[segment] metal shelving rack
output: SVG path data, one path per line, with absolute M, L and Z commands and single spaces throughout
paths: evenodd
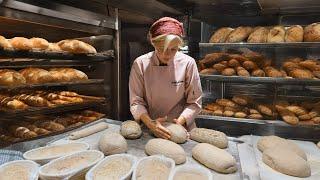
M 298 101 L 305 100 L 320 100 L 320 80 L 316 79 L 275 78 L 267 77 L 246 77 L 234 76 L 212 75 L 200 75 L 204 91 L 203 101 L 204 105 L 209 102 L 211 102 L 217 98 L 224 98 L 238 94 L 248 95 L 270 103 L 274 105 L 276 100 L 283 99 Z M 204 127 L 220 130 L 234 136 L 238 136 L 246 134 L 269 135 L 279 135 L 283 137 L 305 140 L 316 141 L 320 138 L 320 125 L 310 125 L 303 123 L 293 126 L 286 123 L 278 117 L 274 120 L 258 120 L 242 118 L 223 117 L 207 115 L 199 115 L 197 118 L 197 126 Z M 269 58 L 273 59 L 273 64 L 279 69 L 282 62 L 286 57 L 319 58 L 320 54 L 318 50 L 320 47 L 320 42 L 300 42 L 298 43 L 199 43 L 200 53 L 200 57 L 204 57 L 206 54 L 216 52 L 242 52 L 247 50 L 251 50 L 265 55 Z

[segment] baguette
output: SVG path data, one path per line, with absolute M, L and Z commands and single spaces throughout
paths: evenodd
M 27 83 L 34 84 L 48 83 L 53 82 L 53 79 L 50 73 L 46 70 L 38 68 L 26 68 L 19 71 L 24 78 L 25 78 Z
M 52 103 L 51 103 L 47 100 L 43 98 L 38 96 L 34 96 L 25 94 L 19 94 L 21 95 L 17 95 L 13 96 L 13 98 L 21 101 L 27 104 L 27 105 L 39 107 L 49 107 L 53 105 Z
M 32 49 L 45 50 L 49 47 L 49 42 L 46 40 L 42 38 L 38 38 L 34 37 L 35 38 L 31 38 L 30 41 L 32 45 Z
M 26 38 L 22 37 L 15 37 L 9 40 L 9 41 L 14 49 L 17 50 L 31 50 L 32 48 L 32 44 L 30 40 Z
M 210 68 L 215 64 L 225 60 L 229 60 L 230 59 L 229 54 L 225 53 L 212 53 L 208 54 L 204 57 L 205 58 L 199 61 L 199 65 L 202 69 L 206 68 Z
M 96 49 L 92 46 L 84 42 L 77 40 L 63 40 L 57 43 L 61 50 L 77 54 L 93 54 L 97 53 Z
M 9 40 L 4 37 L 0 35 L 0 48 L 7 49 L 12 49 L 13 48 Z
M 19 73 L 17 71 L 6 69 L 1 69 L 0 72 L 0 85 L 9 86 L 13 86 L 22 85 L 26 83 L 26 79 Z

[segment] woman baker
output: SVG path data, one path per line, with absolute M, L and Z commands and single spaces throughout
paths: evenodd
M 130 110 L 135 120 L 143 122 L 155 136 L 166 139 L 170 139 L 170 132 L 163 125 L 164 122 L 171 122 L 179 124 L 185 127 L 189 131 L 196 127 L 194 119 L 201 110 L 202 96 L 202 92 L 200 80 L 196 63 L 193 58 L 180 52 L 179 49 L 183 43 L 182 37 L 183 35 L 183 25 L 175 19 L 169 17 L 165 17 L 156 21 L 150 28 L 148 36 L 155 50 L 139 57 L 134 62 L 131 70 L 129 82 L 130 104 Z

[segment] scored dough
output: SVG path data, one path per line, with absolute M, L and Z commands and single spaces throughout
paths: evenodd
M 295 153 L 289 150 L 290 149 L 276 148 L 269 148 L 263 152 L 262 159 L 262 161 L 273 169 L 279 172 L 289 175 L 299 177 L 309 177 L 311 174 L 311 170 L 309 164 L 302 158 Z
M 190 138 L 195 141 L 202 143 L 208 143 L 220 148 L 224 148 L 228 147 L 228 140 L 226 135 L 222 132 L 204 128 L 194 128 L 190 133 Z
M 236 162 L 233 156 L 226 151 L 222 149 L 216 147 L 210 144 L 206 143 L 200 143 L 195 146 L 192 150 L 192 155 L 194 159 L 195 159 L 205 166 L 218 172 L 225 173 L 233 173 L 237 171 Z

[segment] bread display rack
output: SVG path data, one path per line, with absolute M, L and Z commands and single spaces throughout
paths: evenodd
M 203 112 L 197 117 L 197 126 L 217 129 L 232 135 L 237 136 L 245 134 L 254 134 L 261 135 L 276 134 L 291 138 L 315 141 L 320 138 L 320 126 L 319 121 L 303 120 L 299 119 L 297 114 L 297 122 L 291 124 L 283 120 L 283 117 L 290 116 L 292 112 L 285 110 L 286 114 L 282 111 L 281 107 L 277 106 L 279 102 L 286 101 L 290 103 L 290 106 L 298 106 L 307 109 L 303 107 L 304 103 L 311 102 L 318 106 L 317 102 L 320 102 L 320 79 L 316 78 L 311 79 L 289 77 L 289 75 L 281 77 L 255 77 L 251 75 L 252 71 L 247 75 L 242 76 L 238 75 L 235 67 L 235 74 L 224 75 L 214 70 L 206 70 L 201 72 L 202 68 L 200 64 L 199 68 L 203 91 Z M 211 43 L 199 42 L 200 54 L 200 59 L 197 64 L 208 54 L 213 53 L 245 54 L 247 52 L 253 52 L 261 54 L 271 61 L 272 65 L 279 70 L 283 70 L 283 64 L 290 58 L 301 58 L 305 60 L 311 59 L 319 62 L 318 58 L 320 57 L 318 50 L 320 46 L 320 42 L 290 42 L 268 43 L 249 43 L 245 42 L 229 43 Z M 230 100 L 235 96 L 244 95 L 256 100 L 259 104 L 267 104 L 275 113 L 273 117 L 264 117 L 260 119 L 249 118 L 248 108 L 256 108 L 256 105 L 245 107 L 247 115 L 242 117 L 238 113 L 236 118 L 234 112 L 230 114 L 224 110 L 215 112 L 206 110 L 206 106 L 209 104 L 215 105 L 217 99 L 225 98 Z M 313 110 L 308 110 L 309 114 Z
M 19 5 L 13 5 L 9 2 L 0 2 L 0 23 L 2 27 L 0 31 L 0 131 L 1 147 L 16 143 L 57 135 L 85 125 L 104 117 L 118 117 L 118 92 L 118 44 L 117 33 L 118 33 L 116 9 L 111 7 L 107 10 L 113 14 L 97 13 L 57 3 L 55 6 L 40 7 L 31 2 L 27 3 L 13 1 Z M 34 12 L 32 7 L 37 7 L 40 11 Z M 62 13 L 60 7 L 68 11 Z M 77 16 L 78 11 L 82 13 L 81 17 Z M 58 128 L 50 131 L 51 126 Z M 41 105 L 45 100 L 48 105 Z M 48 128 L 43 124 L 48 122 Z M 62 92 L 69 93 L 63 96 Z

